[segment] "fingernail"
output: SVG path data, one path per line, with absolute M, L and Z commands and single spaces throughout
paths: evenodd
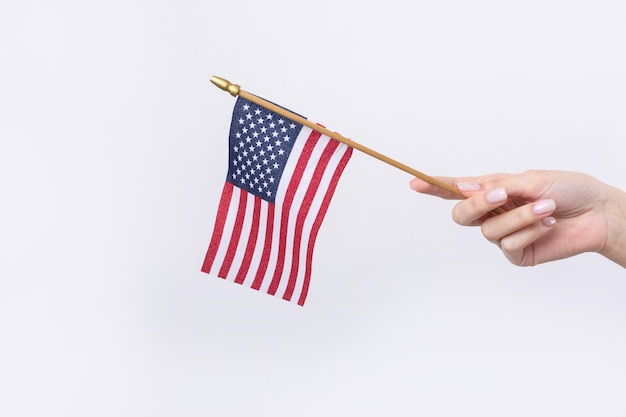
M 551 227 L 555 225 L 556 223 L 556 219 L 553 217 L 547 217 L 542 220 L 543 224 L 547 227 Z
M 455 184 L 458 189 L 462 191 L 473 191 L 480 190 L 481 187 L 480 184 L 473 182 L 457 182 Z
M 507 199 L 507 195 L 505 189 L 503 188 L 499 188 L 491 191 L 486 195 L 486 201 L 491 204 L 501 203 Z
M 556 207 L 555 201 L 552 199 L 545 199 L 547 200 L 542 200 L 534 204 L 532 208 L 533 213 L 539 215 L 545 214 L 553 211 Z

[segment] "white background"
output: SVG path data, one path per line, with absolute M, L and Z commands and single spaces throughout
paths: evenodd
M 210 75 L 222 76 L 430 175 L 475 175 L 537 168 L 582 171 L 626 189 L 626 6 L 623 1 L 343 1 L 38 1 L 3 2 L 0 10 L 0 414 L 4 416 L 315 416 L 328 415 L 457 416 L 622 416 L 626 414 L 626 278 L 624 269 L 592 253 L 527 269 L 513 266 L 475 229 L 458 227 L 449 216 L 454 203 L 414 193 L 408 187 L 410 175 L 355 151 L 336 193 L 318 239 L 311 289 L 304 308 L 201 273 L 227 165 L 227 136 L 234 99 L 209 83 Z

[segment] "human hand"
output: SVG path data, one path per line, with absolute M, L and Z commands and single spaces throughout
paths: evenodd
M 506 257 L 515 265 L 530 266 L 587 252 L 598 252 L 626 268 L 626 193 L 585 174 L 572 172 L 531 170 L 518 174 L 494 174 L 485 176 L 456 178 L 446 177 L 436 178 L 459 189 L 466 199 L 456 204 L 452 211 L 453 221 L 466 226 L 479 226 L 486 239 L 500 247 Z M 449 199 L 460 199 L 458 196 L 415 177 L 410 183 L 412 190 Z M 496 215 L 491 211 L 500 206 L 507 212 Z

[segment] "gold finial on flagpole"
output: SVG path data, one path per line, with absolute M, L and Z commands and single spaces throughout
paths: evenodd
M 220 77 L 212 76 L 210 80 L 212 83 L 221 89 L 228 92 L 233 96 L 237 96 L 240 91 L 240 86 L 236 84 L 233 84 L 229 81 Z

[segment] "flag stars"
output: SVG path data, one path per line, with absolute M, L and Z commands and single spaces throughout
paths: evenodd
M 231 137 L 231 159 L 229 180 L 232 177 L 235 184 L 263 198 L 273 198 L 292 145 L 301 126 L 262 107 L 249 103 L 238 107 L 238 115 L 234 117 L 235 127 Z

